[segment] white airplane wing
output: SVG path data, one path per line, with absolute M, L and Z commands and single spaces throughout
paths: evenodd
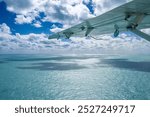
M 150 0 L 134 0 L 130 2 L 116 8 L 99 16 L 89 19 L 86 20 L 79 24 L 67 29 L 57 33 L 53 34 L 49 36 L 49 39 L 57 38 L 58 39 L 62 37 L 69 38 L 73 36 L 82 37 L 90 35 L 92 36 L 104 34 L 113 33 L 116 38 L 119 34 L 119 32 L 126 31 L 130 31 L 144 38 L 149 41 L 150 41 L 150 36 L 140 31 L 140 29 L 150 28 Z

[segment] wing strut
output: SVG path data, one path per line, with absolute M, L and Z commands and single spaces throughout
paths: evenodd
M 94 28 L 95 27 L 88 27 L 86 32 L 85 35 L 86 36 L 88 36 L 90 33 Z
M 143 14 L 139 13 L 130 13 L 132 14 L 128 14 L 125 19 L 127 22 L 128 20 L 129 25 L 128 23 L 127 29 L 133 33 L 147 40 L 148 41 L 150 41 L 150 35 L 146 34 L 147 33 L 141 32 L 141 31 L 137 29 L 138 25 L 142 22 L 143 18 L 148 14 L 142 13 Z M 132 17 L 130 16 L 136 16 L 134 20 L 133 21 L 129 21 L 128 18 Z
M 148 41 L 150 41 L 150 35 L 147 34 L 142 32 L 143 31 L 140 31 L 136 29 L 132 30 L 130 30 L 130 31 L 139 36 L 147 40 Z
M 87 29 L 85 35 L 86 36 L 88 36 L 94 28 L 95 27 L 92 27 L 90 23 L 87 21 L 86 20 Z

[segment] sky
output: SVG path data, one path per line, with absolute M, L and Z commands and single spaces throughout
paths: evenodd
M 131 1 L 132 0 L 119 0 L 121 1 L 115 0 L 0 0 L 0 54 L 15 53 L 50 53 L 54 54 L 56 53 L 60 54 L 64 53 L 96 53 L 100 54 L 111 53 L 150 53 L 150 42 L 147 41 L 131 33 L 125 32 L 120 34 L 119 37 L 115 38 L 112 36 L 113 34 L 104 35 L 100 35 L 96 38 L 100 38 L 104 40 L 96 40 L 91 38 L 83 37 L 85 38 L 72 37 L 69 39 L 65 39 L 55 40 L 57 39 L 49 40 L 48 35 L 52 34 L 72 26 L 81 22 L 89 18 L 95 17 L 108 11 L 116 7 Z M 150 30 L 146 28 L 145 32 L 150 34 Z

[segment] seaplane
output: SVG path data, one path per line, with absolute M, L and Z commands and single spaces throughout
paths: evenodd
M 105 13 L 101 15 L 97 16 L 93 18 L 87 19 L 80 23 L 67 29 L 61 31 L 53 34 L 49 35 L 48 39 L 57 39 L 64 38 L 68 39 L 71 37 L 83 37 L 99 35 L 108 34 L 113 34 L 115 38 L 116 36 L 117 38 L 120 33 L 120 32 L 124 32 L 129 31 L 147 40 L 148 41 L 150 41 L 150 35 L 145 33 L 141 31 L 143 29 L 150 28 L 150 0 L 133 0 L 129 2 L 124 4 Z

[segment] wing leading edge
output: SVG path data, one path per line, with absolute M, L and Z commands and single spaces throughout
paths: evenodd
M 150 36 L 140 31 L 140 29 L 149 28 L 150 28 L 150 0 L 134 0 L 130 2 L 116 8 L 99 16 L 89 19 L 86 20 L 79 24 L 67 29 L 57 33 L 53 34 L 49 36 L 49 39 L 57 38 L 58 39 L 62 37 L 69 38 L 73 36 L 82 37 L 90 35 L 98 35 L 112 33 L 114 32 L 114 35 L 115 37 L 119 35 L 119 32 L 126 31 L 130 31 L 144 38 L 149 41 L 150 41 Z

